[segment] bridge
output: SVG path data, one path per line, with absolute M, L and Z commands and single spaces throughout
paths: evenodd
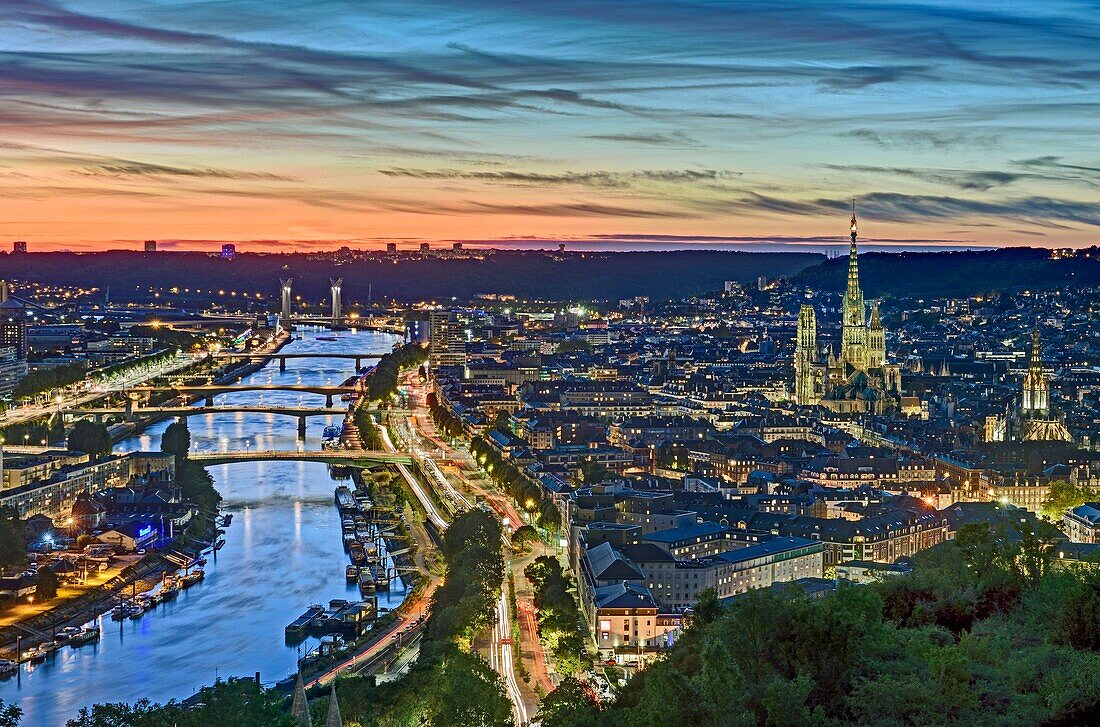
M 251 406 L 153 407 L 136 408 L 131 406 L 120 408 L 62 409 L 62 415 L 69 418 L 83 416 L 91 416 L 99 420 L 102 416 L 117 415 L 125 416 L 128 421 L 133 421 L 143 416 L 163 416 L 188 417 L 209 414 L 222 414 L 247 413 L 284 415 L 298 418 L 298 437 L 304 439 L 306 432 L 306 418 L 313 416 L 344 416 L 348 413 L 346 409 L 331 407 L 301 407 L 252 405 Z
M 279 360 L 280 372 L 286 372 L 286 360 L 291 359 L 338 359 L 354 361 L 356 370 L 360 369 L 364 360 L 373 360 L 380 359 L 382 354 L 331 353 L 325 352 L 293 353 L 235 352 L 221 352 L 210 354 L 213 359 L 249 360 L 262 361 L 273 359 Z
M 205 396 L 207 407 L 212 407 L 214 395 L 242 391 L 282 391 L 312 393 L 326 396 L 326 406 L 331 407 L 333 403 L 333 396 L 356 393 L 356 386 L 318 385 L 268 384 L 208 384 L 204 385 L 153 386 L 132 387 L 129 392 L 149 394 L 156 392 L 174 392 L 185 395 Z
M 322 462 L 336 464 L 411 464 L 411 456 L 375 450 L 312 450 L 308 451 L 292 450 L 246 450 L 242 451 L 208 452 L 190 453 L 189 460 L 209 465 L 256 461 L 291 461 Z

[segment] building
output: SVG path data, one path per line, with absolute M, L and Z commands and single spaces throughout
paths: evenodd
M 795 388 L 797 403 L 804 406 L 820 405 L 833 411 L 847 413 L 882 413 L 899 408 L 902 389 L 900 367 L 886 362 L 885 333 L 881 321 L 877 302 L 872 304 L 870 321 L 867 320 L 865 300 L 859 282 L 857 241 L 857 223 L 853 204 L 847 288 L 843 300 L 841 347 L 839 358 L 830 350 L 823 362 L 818 348 L 816 315 L 811 306 L 803 305 L 798 318 L 795 352 Z
M 235 244 L 222 244 L 220 259 L 231 261 L 235 259 L 236 253 Z
M 159 532 L 153 524 L 139 521 L 132 521 L 107 530 L 93 537 L 98 542 L 115 546 L 120 550 L 126 552 L 133 552 L 152 543 L 158 538 Z
M 386 242 L 386 254 L 397 254 L 397 244 L 394 242 Z
M 0 281 L 0 349 L 13 349 L 15 360 L 22 362 L 25 368 L 28 351 L 26 307 L 11 295 L 6 281 Z
M 1089 502 L 1074 508 L 1063 514 L 1062 523 L 1064 531 L 1071 542 L 1094 544 L 1100 543 L 1100 502 Z
M 149 253 L 153 253 L 157 252 L 157 242 L 154 240 L 148 240 L 144 242 L 144 252 Z
M 852 560 L 836 566 L 836 578 L 859 584 L 870 584 L 887 577 L 892 577 L 911 574 L 913 568 L 909 565 L 859 560 Z
M 18 355 L 18 350 L 11 346 L 0 347 L 0 399 L 11 395 L 21 380 L 26 376 L 28 369 L 26 360 Z
M 280 325 L 286 330 L 290 330 L 292 326 L 291 320 L 292 310 L 292 277 L 285 279 L 280 279 Z
M 464 368 L 466 364 L 466 355 L 464 329 L 455 312 L 448 310 L 434 310 L 429 313 L 429 365 L 433 372 L 442 367 L 458 366 Z
M 773 537 L 756 544 L 728 549 L 712 555 L 690 559 L 679 558 L 663 548 L 646 542 L 622 547 L 623 555 L 645 574 L 649 591 L 662 609 L 679 613 L 694 606 L 703 590 L 713 589 L 719 598 L 728 598 L 760 588 L 770 588 L 774 583 L 794 581 L 803 578 L 821 578 L 824 571 L 824 547 L 822 543 L 799 537 Z
M 14 241 L 12 251 L 15 254 L 24 254 L 28 252 L 27 245 L 27 241 Z

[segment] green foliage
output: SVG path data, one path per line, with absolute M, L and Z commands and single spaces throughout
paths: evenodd
M 10 425 L 4 428 L 2 434 L 4 442 L 14 445 L 35 444 L 45 441 L 49 441 L 51 437 L 49 420 L 44 417 L 34 420 Z
M 570 676 L 563 679 L 559 685 L 542 700 L 539 708 L 538 719 L 545 724 L 552 724 L 558 727 L 585 727 L 591 714 L 598 711 L 598 704 L 593 694 L 578 680 Z
M 0 512 L 0 569 L 22 564 L 26 555 L 24 539 L 24 524 L 15 508 L 11 507 L 1 507 Z
M 505 459 L 481 437 L 476 437 L 470 441 L 470 452 L 481 464 L 500 488 L 529 513 L 538 513 L 538 526 L 555 531 L 561 524 L 560 511 L 538 485 L 525 476 L 513 462 Z
M 580 631 L 580 615 L 577 601 L 571 590 L 572 582 L 557 559 L 550 556 L 539 556 L 523 572 L 535 589 L 534 601 L 538 614 L 538 629 L 540 637 L 557 659 L 559 672 L 573 674 L 580 670 L 585 655 L 585 643 Z
M 188 457 L 191 441 L 191 437 L 186 417 L 181 417 L 176 421 L 169 425 L 162 434 L 160 451 L 174 455 L 177 471 L 182 468 Z
M 168 347 L 184 350 L 189 350 L 197 343 L 203 341 L 202 337 L 188 331 L 178 330 L 165 325 L 138 325 L 130 328 L 130 334 L 139 337 L 151 338 Z
M 28 398 L 40 393 L 49 391 L 81 381 L 85 377 L 86 369 L 82 362 L 49 368 L 44 368 L 28 373 L 16 386 L 12 395 L 14 399 Z
M 162 705 L 145 700 L 141 700 L 132 705 L 121 703 L 96 704 L 91 708 L 82 708 L 77 717 L 67 722 L 67 727 L 163 727 L 168 724 L 177 727 L 208 727 L 212 725 L 247 725 L 251 727 L 296 727 L 290 715 L 282 709 L 283 696 L 273 690 L 265 690 L 252 679 L 229 679 L 201 689 L 197 706 L 185 706 L 174 700 Z
M 59 578 L 48 566 L 40 569 L 38 573 L 35 594 L 36 599 L 43 601 L 47 601 L 56 597 L 60 586 Z
M 476 509 L 458 516 L 445 533 L 441 549 L 448 572 L 443 583 L 434 593 L 418 659 L 405 678 L 376 686 L 371 679 L 358 677 L 340 681 L 338 689 L 343 717 L 368 727 L 403 727 L 407 725 L 482 725 L 486 727 L 504 727 L 512 724 L 512 710 L 501 681 L 481 657 L 468 651 L 471 640 L 495 621 L 495 608 L 503 583 L 504 565 L 501 550 L 501 526 L 492 515 Z
M 724 611 L 697 618 L 674 649 L 628 683 L 613 707 L 601 713 L 591 708 L 580 718 L 543 720 L 544 727 L 694 725 L 1019 725 L 1068 725 L 1089 722 L 1100 704 L 1100 568 L 1088 567 L 1058 571 L 1034 565 L 1044 547 L 1038 534 L 1031 543 L 1026 533 L 1011 537 L 981 527 L 959 534 L 960 540 L 917 554 L 914 574 L 863 586 L 843 586 L 830 596 L 787 598 L 762 589 L 738 598 Z
M 430 392 L 427 397 L 427 404 L 431 415 L 436 425 L 441 432 L 451 437 L 458 437 L 464 435 L 464 428 L 461 421 L 456 417 L 446 408 L 440 405 L 434 392 Z
M 177 482 L 181 489 L 181 495 L 183 499 L 196 504 L 202 509 L 211 511 L 217 507 L 221 501 L 221 497 L 214 486 L 213 479 L 201 464 L 187 460 L 177 470 L 176 474 Z
M 613 472 L 602 463 L 591 457 L 585 457 L 580 463 L 578 468 L 572 472 L 572 479 L 575 486 L 580 486 L 600 483 L 612 476 Z
M 447 576 L 444 582 L 433 594 L 431 611 L 425 628 L 426 638 L 438 641 L 453 640 L 467 646 L 472 639 L 495 621 L 495 605 L 503 585 L 504 565 L 501 550 L 501 526 L 495 517 L 477 508 L 457 516 L 444 535 L 442 552 L 447 568 Z
M 538 541 L 538 533 L 535 528 L 529 525 L 523 525 L 513 532 L 511 538 L 511 542 L 514 549 L 523 552 L 528 552 L 532 544 Z
M 1066 511 L 1079 506 L 1099 496 L 1095 489 L 1060 480 L 1050 483 L 1048 497 L 1041 503 L 1041 513 L 1045 518 L 1057 522 Z
M 413 343 L 404 345 L 391 353 L 384 354 L 366 381 L 367 399 L 374 401 L 382 401 L 388 399 L 396 393 L 400 371 L 410 367 L 418 366 L 427 359 L 428 354 L 427 349 L 417 344 Z
M 397 727 L 424 726 L 453 727 L 470 725 L 474 727 L 510 727 L 513 723 L 511 706 L 501 681 L 481 657 L 463 651 L 452 644 L 434 642 L 422 647 L 420 656 L 402 680 L 376 685 L 370 677 L 354 677 L 340 680 L 337 689 L 345 724 L 358 724 L 364 727 Z
M 86 420 L 78 420 L 70 431 L 68 437 L 67 446 L 69 450 L 86 453 L 93 457 L 99 457 L 110 453 L 112 448 L 112 442 L 110 434 L 106 426 L 100 423 L 96 423 Z

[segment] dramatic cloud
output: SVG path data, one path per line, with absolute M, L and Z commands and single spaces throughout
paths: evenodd
M 267 239 L 313 247 L 319 240 L 565 238 L 581 233 L 593 245 L 644 220 L 653 239 L 677 245 L 717 236 L 741 244 L 811 244 L 843 233 L 848 198 L 856 196 L 868 235 L 914 244 L 1082 244 L 1094 242 L 1100 147 L 1094 124 L 1100 109 L 1100 16 L 1090 4 L 1068 0 L 1022 3 L 758 0 L 610 3 L 606 0 L 409 0 L 399 3 L 220 0 L 216 3 L 115 0 L 4 0 L 1 4 L 0 97 L 0 241 L 16 234 L 36 245 L 78 247 L 143 236 L 179 240 Z

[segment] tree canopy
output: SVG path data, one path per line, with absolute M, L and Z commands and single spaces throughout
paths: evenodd
M 69 450 L 86 453 L 94 457 L 99 457 L 112 452 L 112 441 L 109 431 L 105 425 L 85 420 L 80 420 L 75 423 L 69 433 L 67 445 Z
M 1044 565 L 1042 539 L 1007 538 L 980 525 L 959 539 L 918 554 L 913 574 L 864 586 L 843 585 L 833 594 L 819 598 L 785 596 L 766 590 L 751 592 L 709 612 L 686 631 L 671 652 L 630 681 L 613 706 L 602 712 L 574 700 L 566 717 L 550 712 L 542 723 L 547 727 L 602 726 L 717 725 L 1067 725 L 1088 723 L 1100 705 L 1100 571 L 1095 566 L 1052 570 Z

